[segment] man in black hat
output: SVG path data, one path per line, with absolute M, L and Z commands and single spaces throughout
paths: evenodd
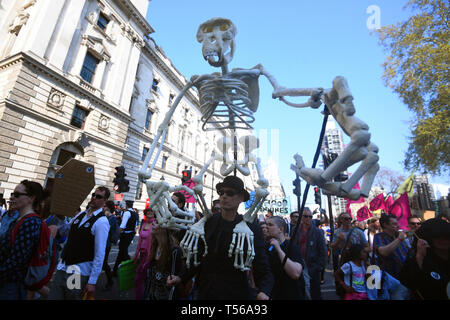
M 428 300 L 446 300 L 450 299 L 449 285 L 450 277 L 450 262 L 449 258 L 450 246 L 450 224 L 440 218 L 435 218 L 424 221 L 416 233 L 417 237 L 414 244 L 416 253 L 415 256 L 408 258 L 400 272 L 399 279 L 403 285 L 407 287 L 412 293 L 411 299 Z
M 131 259 L 128 253 L 129 244 L 130 245 L 134 237 L 136 232 L 136 228 L 139 218 L 136 212 L 132 209 L 134 202 L 130 200 L 125 200 L 126 208 L 123 214 L 122 221 L 120 227 L 120 233 L 119 252 L 114 266 L 113 273 L 114 276 L 117 276 L 117 270 L 121 262 Z
M 205 238 L 208 249 L 205 258 L 200 252 L 204 252 L 203 243 L 199 244 L 199 256 L 201 262 L 198 267 L 191 267 L 179 277 L 173 276 L 168 277 L 167 286 L 175 285 L 180 282 L 187 283 L 195 274 L 198 285 L 198 291 L 197 300 L 246 300 L 251 299 L 268 300 L 273 286 L 273 278 L 264 248 L 264 239 L 262 231 L 257 221 L 253 223 L 246 223 L 254 235 L 254 246 L 255 254 L 252 271 L 257 289 L 257 293 L 249 286 L 249 274 L 234 268 L 234 257 L 228 257 L 228 251 L 232 240 L 233 230 L 237 224 L 243 220 L 243 216 L 238 213 L 238 208 L 241 203 L 249 200 L 250 196 L 244 187 L 243 181 L 236 176 L 227 176 L 223 182 L 216 185 L 216 189 L 220 197 L 219 200 L 222 213 L 213 215 L 205 222 Z

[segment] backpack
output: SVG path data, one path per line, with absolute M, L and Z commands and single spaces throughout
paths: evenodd
M 24 280 L 24 284 L 27 289 L 34 291 L 41 289 L 44 286 L 50 281 L 56 265 L 56 243 L 52 237 L 49 229 L 46 223 L 42 221 L 39 241 L 29 263 L 28 269 Z M 13 245 L 16 235 L 21 224 L 29 217 L 36 217 L 40 218 L 38 214 L 33 213 L 28 215 L 18 221 L 12 230 L 10 240 L 11 245 Z
M 118 241 L 120 237 L 120 230 L 117 222 L 117 218 L 115 216 L 111 215 L 108 219 L 110 226 L 109 237 L 110 235 L 110 243 L 113 244 L 117 244 Z

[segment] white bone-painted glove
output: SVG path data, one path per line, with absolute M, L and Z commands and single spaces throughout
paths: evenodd
M 189 227 L 179 246 L 182 248 L 184 256 L 186 257 L 186 262 L 187 268 L 190 268 L 190 264 L 193 257 L 194 261 L 194 266 L 198 266 L 200 264 L 198 261 L 198 243 L 199 239 L 203 240 L 205 248 L 205 253 L 204 251 L 203 257 L 205 257 L 207 253 L 207 245 L 205 239 L 205 234 L 204 227 L 207 219 L 206 215 L 196 223 Z
M 235 226 L 233 230 L 232 241 L 229 249 L 228 256 L 232 258 L 233 252 L 235 257 L 234 262 L 234 267 L 242 271 L 246 271 L 250 270 L 255 253 L 254 248 L 254 235 L 250 228 L 248 227 L 247 223 L 243 220 Z M 246 258 L 244 261 L 244 243 L 247 242 L 247 249 Z

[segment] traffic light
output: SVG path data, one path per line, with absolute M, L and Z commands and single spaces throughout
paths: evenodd
M 297 197 L 301 196 L 301 191 L 300 180 L 298 176 L 297 176 L 295 180 L 294 179 L 293 184 L 295 188 L 294 187 L 293 192 Z
M 191 170 L 183 170 L 182 173 L 182 179 L 181 177 L 182 183 L 184 183 L 191 179 Z
M 120 167 L 115 167 L 116 172 L 115 174 L 115 178 L 113 179 L 114 187 L 114 191 L 117 193 L 128 192 L 129 190 L 129 182 L 126 178 L 125 180 L 126 175 L 124 166 L 118 166 Z
M 323 154 L 322 152 L 324 164 L 324 169 L 325 169 L 335 161 L 338 156 L 338 154 L 333 152 L 329 152 L 331 153 Z M 342 172 L 341 172 L 332 179 L 336 182 L 343 182 L 347 180 L 348 179 L 348 175 L 346 173 Z
M 319 188 L 318 187 L 314 187 L 314 191 L 315 203 L 318 204 L 321 208 L 321 193 Z

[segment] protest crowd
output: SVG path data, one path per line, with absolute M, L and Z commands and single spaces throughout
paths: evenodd
M 325 269 L 332 269 L 337 296 L 343 300 L 449 300 L 448 289 L 450 277 L 449 253 L 450 243 L 450 224 L 446 215 L 425 220 L 413 215 L 409 216 L 405 225 L 385 207 L 379 218 L 375 216 L 355 219 L 350 212 L 339 213 L 332 229 L 328 219 L 322 220 L 313 219 L 313 212 L 306 206 L 302 212 L 290 212 L 289 219 L 271 214 L 247 224 L 254 235 L 254 257 L 251 269 L 246 271 L 236 269 L 228 253 L 234 227 L 244 218 L 238 212 L 239 205 L 250 198 L 241 179 L 230 175 L 215 187 L 219 198 L 212 203 L 212 215 L 205 223 L 205 243 L 198 241 L 199 263 L 188 266 L 180 243 L 186 230 L 169 229 L 159 225 L 154 213 L 148 206 L 144 211 L 142 221 L 132 201 L 125 201 L 125 205 L 117 205 L 110 200 L 111 192 L 107 187 L 97 186 L 89 197 L 87 206 L 68 216 L 55 215 L 50 212 L 49 192 L 36 182 L 24 180 L 17 184 L 9 199 L 2 204 L 0 227 L 0 300 L 70 300 L 93 299 L 97 290 L 116 290 L 113 282 L 122 282 L 117 288 L 126 287 L 133 290 L 135 300 L 321 300 Z M 171 197 L 180 209 L 186 209 L 186 200 L 182 193 L 176 192 Z M 108 263 L 108 258 L 112 247 L 118 247 L 119 252 L 112 271 Z M 106 286 L 100 287 L 98 280 L 103 270 L 107 279 Z M 128 252 L 131 241 L 137 241 L 136 252 Z M 131 270 L 132 278 L 122 279 L 125 270 Z M 202 219 L 203 214 L 197 211 L 196 220 Z

